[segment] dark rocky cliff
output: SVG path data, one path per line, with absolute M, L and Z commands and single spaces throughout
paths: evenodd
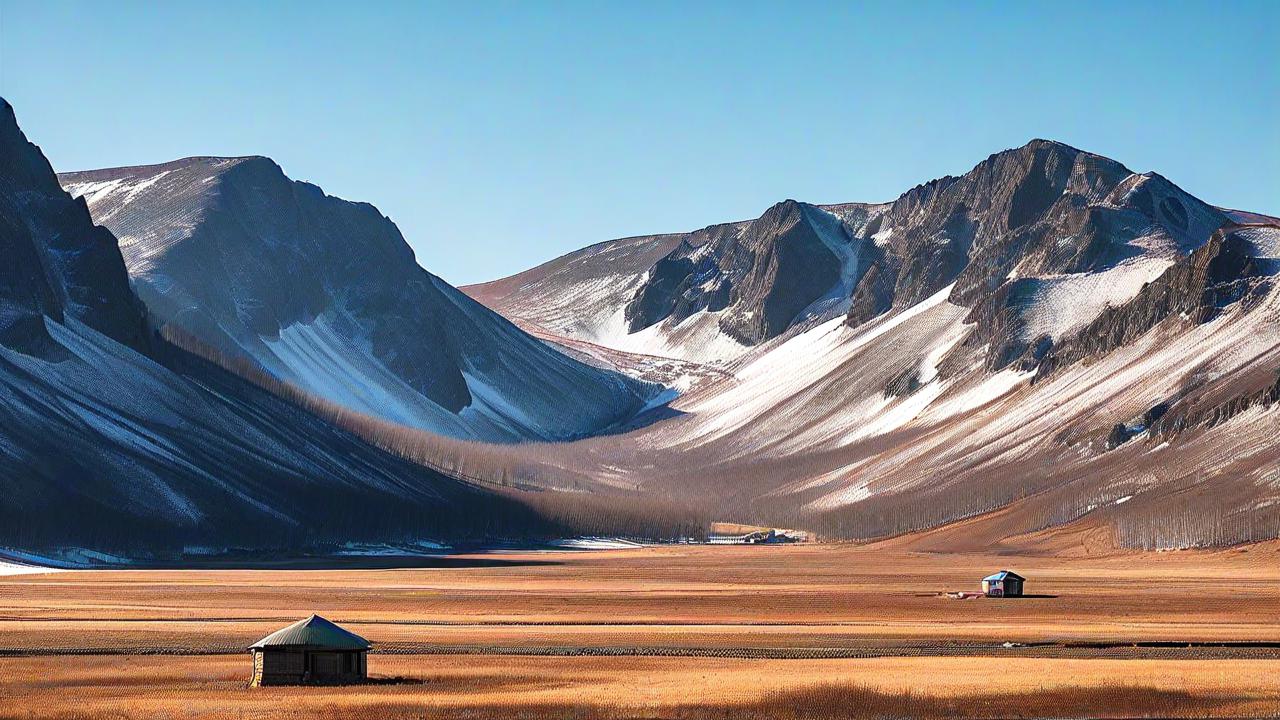
M 1128 259 L 1144 256 L 1177 257 L 1207 242 L 1211 233 L 1227 221 L 1226 215 L 1185 193 L 1158 174 L 1135 174 L 1117 162 L 1051 141 L 1036 140 L 1023 147 L 993 155 L 962 177 L 936 180 L 906 192 L 879 221 L 892 231 L 887 244 L 857 287 L 848 316 L 849 325 L 858 325 L 893 307 L 910 306 L 953 283 L 949 301 L 973 309 L 968 320 L 976 326 L 958 353 L 986 347 L 984 361 L 989 369 L 999 369 L 1025 355 L 1043 355 L 1052 345 L 1052 338 L 1025 338 L 1021 308 L 1040 277 L 1104 271 Z
M 67 318 L 77 320 L 135 349 L 145 349 L 149 337 L 142 307 L 130 290 L 127 272 L 114 236 L 108 231 L 93 224 L 83 201 L 75 200 L 63 192 L 47 160 L 35 145 L 29 142 L 17 124 L 12 106 L 0 97 L 0 256 L 0 332 L 12 343 L 37 343 L 43 332 L 33 317 L 46 316 L 60 322 Z
M 760 218 L 752 222 L 714 226 L 690 235 L 680 246 L 655 264 L 625 311 L 631 333 L 668 319 L 678 322 L 701 310 L 723 311 L 719 326 L 726 334 L 749 346 L 780 335 L 796 320 L 799 313 L 828 292 L 841 278 L 841 260 L 831 245 L 849 246 L 852 241 L 836 221 L 819 217 L 823 210 L 790 199 L 768 209 Z

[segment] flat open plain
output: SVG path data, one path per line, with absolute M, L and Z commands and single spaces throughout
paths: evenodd
M 485 555 L 481 566 L 393 570 L 157 570 L 79 571 L 0 577 L 0 717 L 302 717 L 322 712 L 335 717 L 795 717 L 1117 715 L 1260 716 L 1280 715 L 1280 547 L 1272 544 L 1225 550 L 1070 557 L 921 552 L 899 543 L 739 547 L 673 546 L 598 552 L 538 552 Z M 247 644 L 314 611 L 372 640 L 369 668 L 374 678 L 399 681 L 358 687 L 249 689 Z M 1028 598 L 952 600 L 941 592 L 977 589 L 980 577 L 1004 567 L 1028 576 Z

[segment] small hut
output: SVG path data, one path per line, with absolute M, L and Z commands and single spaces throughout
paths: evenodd
M 350 684 L 364 682 L 367 678 L 367 653 L 370 648 L 370 642 L 315 614 L 265 637 L 249 647 L 253 655 L 254 669 L 250 686 L 316 684 Z
M 1002 570 L 996 573 L 983 578 L 982 583 L 983 592 L 989 597 L 1022 597 L 1025 578 L 1009 570 Z

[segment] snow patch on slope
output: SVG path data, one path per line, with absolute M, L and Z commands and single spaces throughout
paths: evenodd
M 456 415 L 416 391 L 377 359 L 368 344 L 350 339 L 351 322 L 330 311 L 306 323 L 296 323 L 280 331 L 278 338 L 263 338 L 263 344 L 269 353 L 256 353 L 256 359 L 274 374 L 338 404 L 372 416 L 382 417 L 402 425 L 458 437 L 483 438 L 495 432 L 502 436 L 518 436 L 523 428 L 538 428 L 540 421 L 477 371 L 464 369 L 462 373 L 473 402 Z
M 861 275 L 860 244 L 846 235 L 840 218 L 830 212 L 814 207 L 805 207 L 805 216 L 819 238 L 827 248 L 840 261 L 840 277 L 830 290 L 798 314 L 796 322 L 812 318 L 825 319 L 837 314 L 844 315 L 851 304 L 854 289 Z
M 724 364 L 751 349 L 722 332 L 718 321 L 723 311 L 716 312 L 704 310 L 693 314 L 678 323 L 665 320 L 633 333 L 628 333 L 624 307 L 619 307 L 597 330 L 593 341 L 599 344 L 628 352 L 674 358 L 706 364 Z
M 1025 323 L 1021 338 L 1029 343 L 1047 335 L 1057 341 L 1078 331 L 1101 314 L 1107 306 L 1116 307 L 1129 301 L 1140 292 L 1144 284 L 1154 281 L 1172 265 L 1172 260 L 1157 258 L 1142 258 L 1121 263 L 1105 271 L 1024 279 L 1020 281 L 1032 286 L 1030 296 L 1019 302 Z
M 1280 228 L 1272 226 L 1243 227 L 1235 231 L 1236 235 L 1247 242 L 1251 247 L 1253 256 L 1258 258 L 1259 270 L 1270 275 L 1280 273 Z
M 867 324 L 855 330 L 845 326 L 843 317 L 832 318 L 775 346 L 769 346 L 750 358 L 735 374 L 740 383 L 727 390 L 695 401 L 681 409 L 704 417 L 696 432 L 705 437 L 720 436 L 741 428 L 834 373 L 863 347 L 934 308 L 944 305 L 951 290 L 948 286 L 924 301 L 895 314 Z M 850 410 L 850 414 L 873 424 L 889 402 L 873 399 L 869 405 Z M 898 421 L 898 415 L 875 427 L 884 428 Z
M 457 432 L 459 424 L 446 419 L 451 413 L 420 395 L 363 348 L 357 346 L 335 327 L 339 319 L 327 312 L 306 323 L 296 323 L 280 331 L 278 338 L 262 338 L 270 354 L 255 353 L 257 359 L 274 374 L 322 396 L 329 400 L 362 413 L 383 417 L 401 424 L 438 431 Z
M 960 415 L 982 407 L 1003 397 L 1035 376 L 1035 372 L 1020 372 L 1009 368 L 987 378 L 974 387 L 941 403 L 930 412 L 930 419 L 940 419 L 951 416 Z
M 1280 259 L 1280 228 L 1269 226 L 1257 226 L 1238 229 L 1235 234 L 1250 243 L 1255 257 L 1270 259 Z

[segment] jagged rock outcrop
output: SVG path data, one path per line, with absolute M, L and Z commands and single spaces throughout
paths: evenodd
M 1280 368 L 1275 371 L 1275 379 L 1270 385 L 1258 390 L 1241 393 L 1224 401 L 1202 408 L 1194 407 L 1169 415 L 1152 425 L 1152 434 L 1166 437 L 1191 427 L 1214 426 L 1228 421 L 1251 409 L 1258 408 L 1271 408 L 1280 402 Z
M 71 317 L 135 349 L 145 349 L 149 336 L 142 307 L 133 296 L 120 252 L 112 233 L 93 225 L 84 203 L 63 193 L 47 160 L 19 129 L 12 106 L 0 97 L 0 258 L 0 331 L 11 348 L 23 343 L 32 348 L 46 343 L 46 336 L 37 318 L 44 315 L 58 322 Z
M 629 332 L 635 332 L 666 320 L 676 324 L 700 311 L 722 312 L 718 327 L 743 345 L 753 345 L 780 335 L 799 319 L 803 311 L 829 293 L 841 282 L 846 258 L 855 252 L 852 239 L 839 219 L 826 210 L 789 199 L 768 209 L 758 220 L 743 224 L 714 226 L 692 236 L 654 266 L 626 309 Z
M 1042 374 L 1092 356 L 1100 355 L 1130 343 L 1170 317 L 1179 315 L 1190 323 L 1199 324 L 1210 320 L 1226 305 L 1265 293 L 1270 286 L 1269 279 L 1256 282 L 1258 265 L 1250 245 L 1235 234 L 1233 225 L 1217 230 L 1204 245 L 1176 263 L 1156 280 L 1145 285 L 1132 300 L 1118 307 L 1109 307 L 1073 337 L 1038 362 Z
M 1223 213 L 1186 194 L 1158 174 L 1136 175 L 1119 163 L 1051 141 L 1036 140 L 1023 147 L 993 155 L 963 176 L 942 178 L 907 191 L 880 219 L 880 233 L 888 237 L 882 254 L 856 289 L 847 320 L 854 327 L 893 307 L 911 306 L 954 282 L 949 301 L 973 309 L 970 320 L 976 328 L 958 352 L 987 348 L 984 360 L 989 369 L 999 369 L 1025 355 L 1042 356 L 1058 338 L 1029 331 L 1024 309 L 1036 303 L 1037 294 L 1052 288 L 1062 276 L 1095 274 L 1157 258 L 1171 260 L 1205 242 L 1211 232 L 1228 220 Z

